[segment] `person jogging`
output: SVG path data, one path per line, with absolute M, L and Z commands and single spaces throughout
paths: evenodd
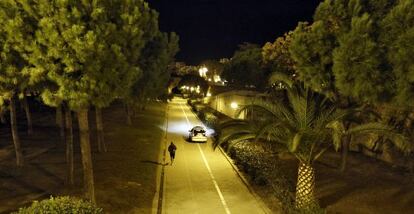
M 177 148 L 173 142 L 171 142 L 168 148 L 168 149 L 170 156 L 171 164 L 172 166 L 175 157 L 175 153 L 177 149 Z

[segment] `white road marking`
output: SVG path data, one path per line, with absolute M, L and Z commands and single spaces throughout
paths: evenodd
M 198 147 L 204 162 L 207 169 L 215 187 L 218 194 L 220 198 L 220 200 L 226 212 L 226 214 L 231 214 L 231 213 L 226 202 L 222 193 L 214 176 L 208 163 L 203 151 L 202 150 L 199 144 L 197 144 Z M 180 102 L 180 106 L 184 114 L 186 119 L 189 126 L 191 126 L 191 124 L 187 116 L 181 103 Z

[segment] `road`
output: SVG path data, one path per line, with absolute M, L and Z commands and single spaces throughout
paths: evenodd
M 163 213 L 168 214 L 217 214 L 221 213 L 228 214 L 254 214 L 265 213 L 259 203 L 246 187 L 223 154 L 219 150 L 213 151 L 210 140 L 206 143 L 191 143 L 186 141 L 186 137 L 189 129 L 194 126 L 202 124 L 191 110 L 184 99 L 175 99 L 169 103 L 168 110 L 167 132 L 166 141 L 168 145 L 172 140 L 177 146 L 176 158 L 173 165 L 165 166 L 164 188 L 163 201 Z M 165 161 L 170 162 L 168 154 Z

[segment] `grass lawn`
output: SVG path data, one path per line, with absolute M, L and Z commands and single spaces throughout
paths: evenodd
M 106 213 L 151 213 L 152 202 L 156 191 L 156 181 L 161 139 L 164 133 L 163 129 L 165 109 L 166 104 L 154 102 L 149 105 L 147 110 L 139 112 L 134 117 L 132 126 L 126 125 L 126 119 L 122 105 L 115 105 L 103 110 L 105 138 L 108 149 L 107 153 L 96 153 L 94 121 L 94 111 L 90 112 L 91 144 L 93 152 L 93 162 L 95 181 L 95 189 L 98 206 L 102 207 Z M 21 169 L 14 168 L 14 158 L 0 159 L 0 213 L 7 213 L 12 210 L 16 210 L 20 206 L 30 204 L 31 200 L 47 198 L 51 195 L 70 195 L 81 196 L 82 170 L 78 140 L 78 132 L 74 129 L 75 139 L 75 187 L 67 189 L 64 185 L 66 164 L 64 146 L 61 142 L 55 123 L 53 110 L 47 108 L 33 113 L 35 135 L 27 136 L 24 125 L 23 115 L 19 115 L 22 124 L 19 128 L 25 155 L 31 157 L 26 160 L 26 166 Z M 1 141 L 0 146 L 0 153 L 6 153 L 12 143 L 9 129 L 6 125 L 0 128 Z M 78 121 L 74 120 L 74 125 Z

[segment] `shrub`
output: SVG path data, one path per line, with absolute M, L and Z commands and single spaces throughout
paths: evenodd
M 204 115 L 204 119 L 207 126 L 214 129 L 216 128 L 217 121 L 217 117 L 212 113 L 210 112 L 206 112 Z
M 264 149 L 263 144 L 250 142 L 241 142 L 237 143 L 226 143 L 226 151 L 239 167 L 241 169 L 246 172 L 256 185 L 266 185 L 271 189 L 273 193 L 281 202 L 283 206 L 284 213 L 291 214 L 318 214 L 325 213 L 325 210 L 319 207 L 317 203 L 309 209 L 305 210 L 299 210 L 295 208 L 294 198 L 295 190 L 295 179 L 287 176 L 284 171 L 280 161 L 277 157 L 277 153 L 275 154 Z
M 104 213 L 102 209 L 95 206 L 91 203 L 87 201 L 72 197 L 65 196 L 57 197 L 52 197 L 51 195 L 50 199 L 39 201 L 34 201 L 31 206 L 24 208 L 20 208 L 18 212 L 15 212 L 15 214 L 99 214 Z

